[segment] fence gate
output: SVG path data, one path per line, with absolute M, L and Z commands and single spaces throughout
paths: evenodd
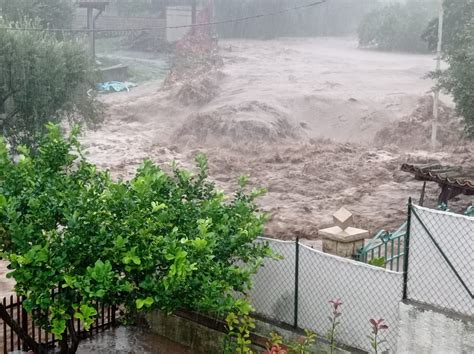
M 374 238 L 371 239 L 368 243 L 358 250 L 358 252 L 354 255 L 354 259 L 362 262 L 377 265 L 384 265 L 386 269 L 392 270 L 398 272 L 403 270 L 403 262 L 407 228 L 407 224 L 406 222 L 394 232 L 390 232 L 383 230 L 379 231 Z
M 111 327 L 115 325 L 116 319 L 116 310 L 115 306 L 106 306 L 97 303 L 96 308 L 98 315 L 95 322 L 88 331 L 85 330 L 81 321 L 77 320 L 73 322 L 72 328 L 69 328 L 66 337 L 61 341 L 52 334 L 42 329 L 32 320 L 32 316 L 24 310 L 23 305 L 24 298 L 12 295 L 9 297 L 4 297 L 0 304 L 0 352 L 5 354 L 17 351 L 25 351 L 32 350 L 37 354 L 51 352 L 61 347 L 61 342 L 71 340 L 70 335 L 71 331 L 74 331 L 74 335 L 79 339 L 84 339 Z

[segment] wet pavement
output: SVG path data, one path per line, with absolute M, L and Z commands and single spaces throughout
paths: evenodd
M 161 336 L 153 334 L 144 329 L 136 327 L 120 327 L 108 330 L 80 343 L 77 354 L 102 353 L 115 353 L 120 354 L 137 353 L 175 354 L 191 354 L 195 352 L 192 349 L 171 341 Z

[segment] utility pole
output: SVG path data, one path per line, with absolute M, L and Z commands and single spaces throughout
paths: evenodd
M 437 136 L 439 113 L 439 98 L 440 92 L 439 83 L 439 79 L 438 77 L 434 92 L 433 109 L 432 133 L 431 138 L 431 146 L 434 151 L 437 147 Z M 441 67 L 442 44 L 443 36 L 443 19 L 444 15 L 443 0 L 438 0 L 439 4 L 438 14 L 438 38 L 436 60 L 436 73 L 439 74 Z
M 197 20 L 197 0 L 191 0 L 192 16 L 192 24 L 195 25 Z
M 88 39 L 91 58 L 95 63 L 95 23 L 106 7 L 110 3 L 107 1 L 86 1 L 78 1 L 77 3 L 80 8 L 87 8 L 87 19 Z M 98 10 L 98 12 L 94 17 L 94 9 Z

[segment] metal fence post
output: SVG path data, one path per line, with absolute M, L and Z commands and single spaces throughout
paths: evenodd
M 116 305 L 112 305 L 112 314 L 111 325 L 112 327 L 116 327 Z
M 22 328 L 25 333 L 28 333 L 28 314 L 23 305 L 26 299 L 25 297 L 21 297 L 21 313 L 22 317 L 21 318 L 21 322 Z M 23 341 L 22 350 L 25 351 L 26 351 L 31 348 L 29 348 L 27 343 L 25 342 L 27 341 Z
M 299 277 L 299 236 L 296 237 L 295 248 L 295 281 L 294 302 L 294 322 L 293 324 L 294 328 L 298 328 L 298 309 Z
M 404 253 L 403 274 L 403 300 L 407 300 L 407 294 L 408 276 L 409 254 L 410 231 L 411 225 L 412 202 L 411 196 L 408 201 L 407 227 L 405 241 Z

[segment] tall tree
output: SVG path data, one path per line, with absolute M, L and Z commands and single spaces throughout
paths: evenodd
M 39 20 L 42 27 L 61 28 L 69 28 L 72 22 L 73 12 L 72 0 L 0 0 L 0 6 L 2 10 L 3 17 L 8 21 L 20 21 L 26 18 Z
M 97 111 L 98 105 L 95 99 L 87 95 L 87 90 L 93 83 L 92 65 L 87 52 L 80 42 L 72 40 L 58 40 L 54 33 L 39 31 L 23 31 L 18 24 L 8 29 L 0 29 L 0 103 L 0 131 L 12 146 L 23 144 L 35 149 L 39 136 L 45 132 L 45 123 L 50 122 L 58 123 L 65 119 L 75 122 L 96 123 L 98 115 Z M 20 26 L 39 28 L 39 23 L 32 21 L 25 22 Z M 9 26 L 4 22 L 0 21 L 0 27 L 4 28 Z
M 474 136 L 474 0 L 444 0 L 443 53 L 443 58 L 449 65 L 448 69 L 439 73 L 433 73 L 434 77 L 439 76 L 441 88 L 452 94 L 456 105 L 457 113 L 465 119 L 467 136 Z M 436 18 L 429 25 L 423 37 L 427 40 L 431 48 L 435 47 L 437 42 L 438 22 Z

